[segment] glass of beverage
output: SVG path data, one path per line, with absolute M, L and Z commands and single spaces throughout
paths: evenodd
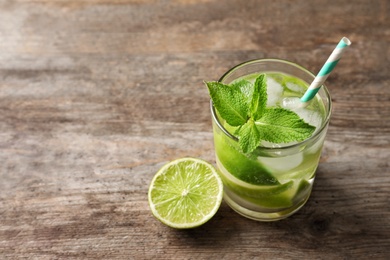
M 315 76 L 304 68 L 291 62 L 274 59 L 265 59 L 245 62 L 232 68 L 223 75 L 218 82 L 229 84 L 241 79 L 252 81 L 262 72 L 267 76 L 267 107 L 284 107 L 292 110 L 308 123 L 316 127 L 315 132 L 308 138 L 302 141 L 286 143 L 271 143 L 263 141 L 258 147 L 249 153 L 244 153 L 238 144 L 238 139 L 234 134 L 234 129 L 223 120 L 211 101 L 211 108 L 215 149 L 217 166 L 224 185 L 224 200 L 235 211 L 248 218 L 261 221 L 271 221 L 283 219 L 298 211 L 306 202 L 310 196 L 326 133 L 331 113 L 331 99 L 327 89 L 324 85 L 317 94 L 306 106 L 296 105 L 289 107 L 289 99 L 299 99 L 305 92 Z

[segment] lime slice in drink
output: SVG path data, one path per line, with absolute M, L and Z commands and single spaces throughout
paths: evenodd
M 155 217 L 163 223 L 171 227 L 180 229 L 193 228 L 202 225 L 214 216 L 218 209 L 221 203 L 223 194 L 223 184 L 214 167 L 210 164 L 202 160 L 193 158 L 182 158 L 170 162 L 163 166 L 156 174 L 153 179 L 149 188 L 148 197 L 150 209 Z
M 215 147 L 218 160 L 228 172 L 244 182 L 256 185 L 276 185 L 280 184 L 278 180 L 262 165 L 258 162 L 257 158 L 250 158 L 250 155 L 247 155 L 241 152 L 237 142 L 230 140 L 226 138 L 221 134 L 214 134 L 215 142 Z M 232 129 L 228 129 L 229 132 Z
M 250 202 L 256 205 L 261 207 L 274 208 L 279 208 L 290 207 L 292 204 L 291 197 L 291 193 L 294 189 L 294 181 L 290 181 L 286 183 L 277 185 L 254 185 L 240 180 L 226 173 L 224 169 L 221 169 L 221 175 L 223 182 L 226 186 L 227 190 L 231 190 L 235 192 L 239 196 L 241 200 Z

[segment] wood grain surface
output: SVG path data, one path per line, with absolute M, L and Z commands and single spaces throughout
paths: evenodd
M 386 0 L 257 1 L 177 0 L 0 0 L 0 259 L 390 259 L 390 48 L 390 2 Z M 147 201 L 148 186 L 155 172 L 168 161 L 185 156 L 198 157 L 215 164 L 208 93 L 202 81 L 218 79 L 227 69 L 246 60 L 260 58 L 276 58 L 289 60 L 317 72 L 342 36 L 348 36 L 353 43 L 326 82 L 333 97 L 333 114 L 311 198 L 299 212 L 285 220 L 269 223 L 256 222 L 239 216 L 224 203 L 214 218 L 201 227 L 190 230 L 175 230 L 163 225 L 152 216 Z

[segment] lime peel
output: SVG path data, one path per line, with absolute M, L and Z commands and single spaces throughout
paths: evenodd
M 222 201 L 223 193 L 223 183 L 216 170 L 212 165 L 205 161 L 195 158 L 180 158 L 166 164 L 155 174 L 150 185 L 148 193 L 148 199 L 150 208 L 154 216 L 163 223 L 173 228 L 181 229 L 185 229 L 197 227 L 205 223 L 213 217 L 218 210 Z

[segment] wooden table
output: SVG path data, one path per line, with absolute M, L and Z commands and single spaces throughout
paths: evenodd
M 302 259 L 390 259 L 390 47 L 390 2 L 385 0 L 364 1 L 251 1 L 179 0 L 170 1 L 136 0 L 2 0 L 0 7 L 0 259 Z M 168 161 L 187 156 L 201 158 L 215 164 L 208 93 L 202 80 L 216 80 L 230 67 L 246 60 L 260 58 L 280 58 L 298 63 L 314 72 L 318 71 L 342 36 L 348 36 L 353 43 L 327 81 L 334 103 L 333 115 L 311 198 L 299 212 L 284 221 L 262 223 L 246 219 L 233 212 L 224 202 L 214 218 L 200 228 L 189 230 L 174 230 L 158 222 L 150 212 L 147 199 L 148 186 L 155 172 Z

